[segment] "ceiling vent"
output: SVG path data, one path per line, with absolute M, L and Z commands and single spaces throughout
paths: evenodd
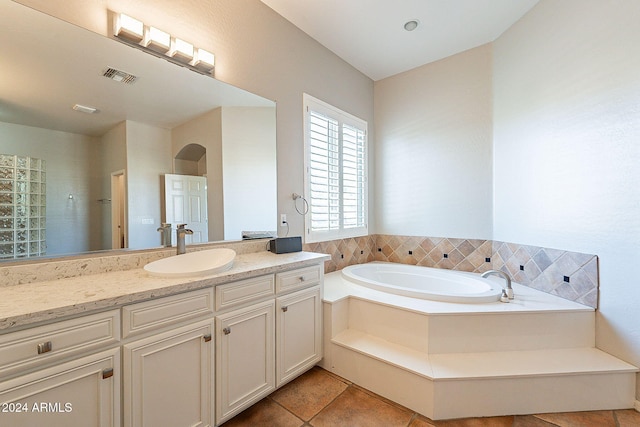
M 108 68 L 103 74 L 103 76 L 111 79 L 115 81 L 127 84 L 134 84 L 138 77 L 134 75 L 127 73 L 123 71 L 112 68 Z

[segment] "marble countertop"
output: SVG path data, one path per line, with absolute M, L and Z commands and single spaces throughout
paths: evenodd
M 30 325 L 112 308 L 153 298 L 165 296 L 256 276 L 298 268 L 329 260 L 329 255 L 306 252 L 300 252 L 284 254 L 275 254 L 265 251 L 237 255 L 231 269 L 210 276 L 187 278 L 165 278 L 151 277 L 141 268 L 60 279 L 0 287 L 0 333 L 10 332 L 13 328 L 24 327 Z

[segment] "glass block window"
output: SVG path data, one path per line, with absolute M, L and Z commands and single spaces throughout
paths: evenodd
M 43 255 L 46 254 L 46 183 L 45 160 L 23 156 L 0 154 L 0 259 L 9 259 Z

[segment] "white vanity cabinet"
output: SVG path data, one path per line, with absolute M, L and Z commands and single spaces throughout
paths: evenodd
M 322 358 L 321 337 L 321 301 L 324 258 L 313 255 L 301 268 L 286 270 L 287 258 L 273 259 L 270 253 L 268 258 L 278 272 L 267 274 L 229 282 L 223 277 L 214 278 L 201 289 L 183 291 L 191 282 L 177 283 L 169 296 L 160 297 L 146 294 L 153 284 L 145 281 L 138 289 L 117 297 L 136 301 L 142 291 L 149 299 L 124 305 L 115 301 L 108 309 L 36 326 L 10 329 L 0 334 L 0 426 L 94 427 L 218 426 L 309 369 Z
M 322 342 L 321 287 L 319 285 L 300 291 L 276 299 L 276 344 L 277 348 L 276 387 L 281 386 L 303 373 L 322 359 Z
M 321 303 L 322 265 L 313 266 L 216 286 L 216 307 L 222 311 L 216 317 L 216 423 L 219 425 L 279 387 L 309 369 L 322 358 L 321 339 Z
M 213 334 L 213 290 L 209 288 L 123 307 L 123 327 L 125 336 L 143 337 L 131 341 L 127 340 L 123 346 L 124 420 L 125 427 L 185 426 L 213 426 L 214 391 Z M 194 321 L 195 317 L 203 320 Z
M 216 286 L 216 306 L 221 309 L 233 309 L 216 316 L 216 424 L 221 424 L 275 389 L 275 342 L 274 319 L 275 304 L 274 297 L 274 275 L 268 275 Z
M 105 312 L 10 333 L 0 336 L 0 378 L 10 378 L 0 381 L 0 424 L 14 427 L 39 425 L 73 427 L 99 426 L 108 427 L 121 426 L 120 407 L 120 349 L 111 345 L 119 342 L 119 310 Z

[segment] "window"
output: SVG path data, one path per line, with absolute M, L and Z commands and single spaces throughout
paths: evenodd
M 357 118 L 304 93 L 305 137 L 305 197 L 308 202 L 308 212 L 305 218 L 305 243 L 367 235 L 367 122 Z

